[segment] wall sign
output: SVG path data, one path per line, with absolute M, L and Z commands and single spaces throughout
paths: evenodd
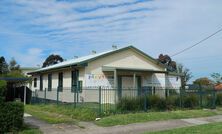
M 110 88 L 113 87 L 114 83 L 114 79 L 113 75 L 96 74 L 95 74 L 85 74 L 85 86 L 88 87 L 98 87 L 98 86 Z

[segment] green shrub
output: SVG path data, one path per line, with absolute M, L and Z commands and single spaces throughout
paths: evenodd
M 151 95 L 149 96 L 148 96 L 147 100 L 148 104 L 148 108 L 151 109 L 157 109 L 157 105 L 160 99 L 160 97 L 156 95 Z
M 196 108 L 194 107 L 198 106 L 198 99 L 196 95 L 190 95 L 183 98 L 184 99 L 183 102 L 183 106 L 186 108 Z
M 3 102 L 5 99 L 5 92 L 7 84 L 6 81 L 0 80 L 0 103 L 4 103 Z
M 180 98 L 177 96 L 170 96 L 166 98 L 166 109 L 169 110 L 174 110 L 178 107 L 180 107 Z
M 0 133 L 11 132 L 17 131 L 21 128 L 23 124 L 23 120 L 24 108 L 23 104 L 18 102 L 5 102 L 0 104 Z
M 222 93 L 218 93 L 216 97 L 216 105 L 222 105 Z
M 213 96 L 212 95 L 208 95 L 204 97 L 203 98 L 203 102 L 205 99 L 205 105 L 208 107 L 212 107 L 213 103 Z
M 163 98 L 159 98 L 159 99 L 156 106 L 157 106 L 156 109 L 158 110 L 162 110 L 160 111 L 166 110 L 167 106 L 166 104 L 166 100 Z
M 144 101 L 144 97 L 140 97 L 140 96 L 138 97 L 123 97 L 118 101 L 117 105 L 117 109 L 120 111 L 139 111 L 143 109 Z

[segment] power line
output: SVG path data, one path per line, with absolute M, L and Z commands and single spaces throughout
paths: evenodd
M 206 37 L 193 45 L 186 48 L 170 56 L 172 57 L 180 54 L 196 46 L 210 38 L 222 31 L 222 28 L 218 30 L 212 34 Z

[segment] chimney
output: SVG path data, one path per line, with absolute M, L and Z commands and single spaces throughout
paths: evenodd
M 74 56 L 74 59 L 77 59 L 78 57 L 79 56 Z
M 112 45 L 112 49 L 115 50 L 117 49 L 117 45 Z
M 91 54 L 96 54 L 96 51 L 94 50 L 92 50 Z

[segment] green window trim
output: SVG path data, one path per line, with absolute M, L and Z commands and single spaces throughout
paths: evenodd
M 82 85 L 83 82 L 82 81 L 78 81 L 78 87 L 79 93 L 82 93 L 82 87 L 83 83 Z
M 40 77 L 40 91 L 43 91 L 43 79 L 41 74 Z
M 52 91 L 52 74 L 48 74 L 48 91 Z
M 77 92 L 81 93 L 82 91 L 82 81 L 79 81 L 79 70 L 76 69 L 72 71 L 71 74 L 71 92 Z
M 62 92 L 63 90 L 63 72 L 60 72 L 58 75 L 58 91 Z
M 33 84 L 36 89 L 37 86 L 37 78 L 34 78 L 34 84 Z

